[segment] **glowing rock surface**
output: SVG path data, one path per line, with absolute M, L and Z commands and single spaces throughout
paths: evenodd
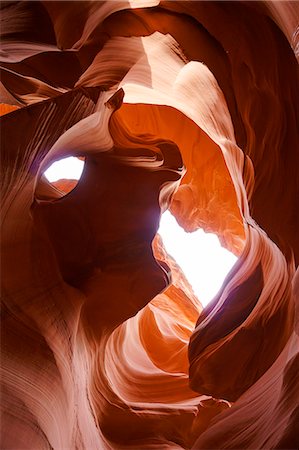
M 170 2 L 154 0 L 129 1 L 3 2 L 1 34 L 1 135 L 2 371 L 2 448 L 9 449 L 244 449 L 298 449 L 298 265 L 299 254 L 298 183 L 299 152 L 297 40 L 298 8 L 295 2 Z M 169 208 L 186 231 L 202 229 L 218 234 L 223 245 L 239 257 L 221 290 L 203 312 L 179 266 L 166 252 L 157 233 L 161 212 Z M 56 160 L 69 156 L 85 157 L 84 171 L 78 183 L 62 180 L 50 183 L 42 174 Z

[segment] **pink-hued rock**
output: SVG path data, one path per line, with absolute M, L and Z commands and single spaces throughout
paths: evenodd
M 2 299 L 1 348 L 1 448 L 13 450 L 76 449 L 83 450 L 166 449 L 295 449 L 299 447 L 298 285 L 299 231 L 299 135 L 298 45 L 297 41 L 298 13 L 295 2 L 211 2 L 142 0 L 114 1 L 68 1 L 2 2 L 0 111 L 1 137 L 1 295 Z M 161 215 L 168 208 L 187 232 L 200 228 L 218 235 L 223 245 L 239 257 L 217 295 L 204 311 L 178 264 L 167 253 L 157 232 Z M 55 160 L 74 155 L 85 161 L 81 180 L 47 181 L 43 173 Z

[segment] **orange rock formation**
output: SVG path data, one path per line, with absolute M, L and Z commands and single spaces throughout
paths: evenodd
M 14 450 L 73 449 L 99 450 L 106 449 L 297 449 L 299 445 L 299 348 L 298 303 L 299 217 L 298 54 L 298 2 L 211 2 L 142 0 L 114 1 L 38 1 L 2 2 L 1 104 L 2 274 L 2 441 L 1 448 Z M 193 231 L 200 227 L 218 234 L 222 244 L 240 257 L 215 298 L 203 312 L 179 266 L 166 252 L 157 233 L 160 216 L 168 207 L 185 230 Z M 62 180 L 51 185 L 42 174 L 56 160 L 71 155 L 85 158 L 84 172 L 78 183 Z

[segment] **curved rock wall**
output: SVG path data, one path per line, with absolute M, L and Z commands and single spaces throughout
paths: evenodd
M 298 449 L 298 412 L 298 311 L 299 207 L 298 66 L 298 10 L 296 2 L 211 2 L 140 0 L 99 2 L 87 1 L 52 2 L 46 1 L 1 2 L 1 128 L 2 376 L 2 449 L 231 449 Z M 185 231 L 193 231 L 200 227 L 219 236 L 222 244 L 240 257 L 218 293 L 204 312 L 179 266 L 165 250 L 157 232 L 161 213 L 169 208 Z M 84 171 L 78 183 L 62 180 L 51 185 L 42 174 L 54 161 L 72 155 L 85 159 Z

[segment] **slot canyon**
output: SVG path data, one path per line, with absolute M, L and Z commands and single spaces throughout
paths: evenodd
M 132 0 L 26 1 L 1 1 L 1 119 L 1 450 L 182 450 L 261 449 L 298 450 L 299 446 L 299 93 L 299 1 L 194 1 Z M 203 231 L 216 234 L 222 246 L 238 257 L 220 289 L 206 308 L 202 307 L 180 266 L 167 252 L 158 231 L 163 212 L 170 211 L 185 232 Z M 81 179 L 49 182 L 44 173 L 55 161 L 72 156 L 85 161 Z

